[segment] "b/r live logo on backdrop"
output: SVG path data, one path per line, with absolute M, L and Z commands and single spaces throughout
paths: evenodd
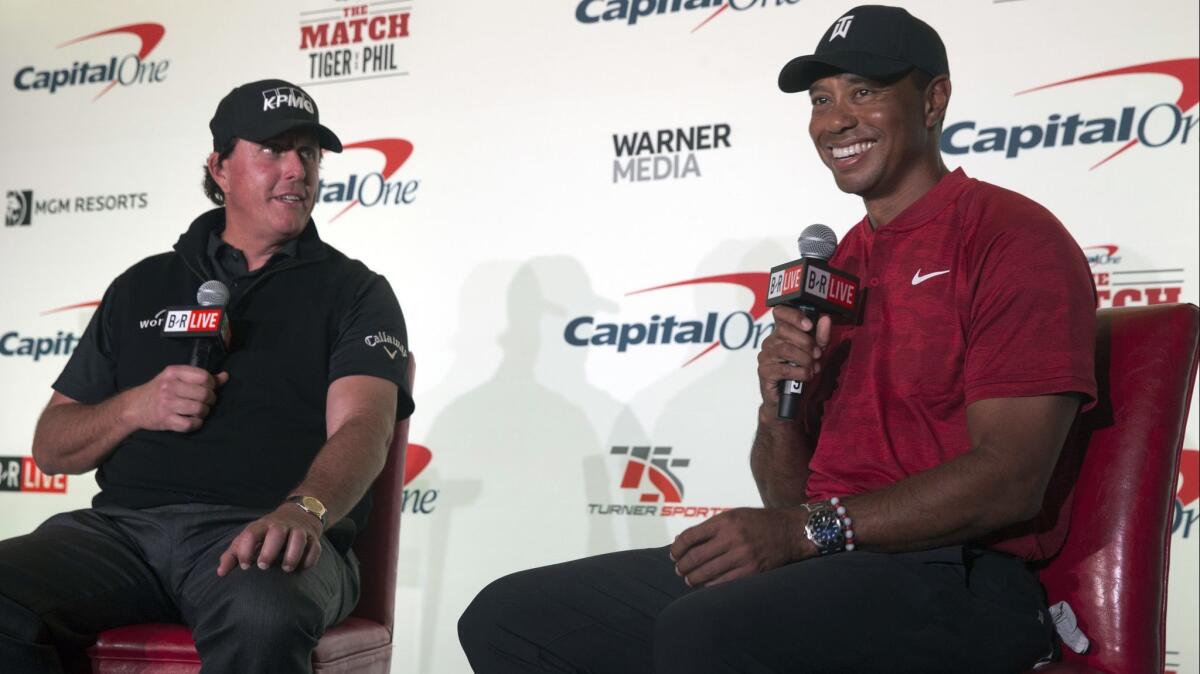
M 0 456 L 0 492 L 52 493 L 65 494 L 67 490 L 67 476 L 63 474 L 50 476 L 44 473 L 39 469 L 31 456 Z
M 594 515 L 650 516 L 667 517 L 708 517 L 730 509 L 726 507 L 700 506 L 683 503 L 685 491 L 681 472 L 692 464 L 689 458 L 673 456 L 674 447 L 641 445 L 637 446 L 613 446 L 610 451 L 610 457 L 619 457 L 622 462 L 619 487 L 636 500 L 634 504 L 624 503 L 610 504 L 588 503 L 588 513 Z

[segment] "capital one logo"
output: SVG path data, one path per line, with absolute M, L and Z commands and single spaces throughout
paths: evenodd
M 75 60 L 70 67 L 58 68 L 42 68 L 32 65 L 19 68 L 13 80 L 14 87 L 20 91 L 44 90 L 53 95 L 61 88 L 108 83 L 92 100 L 97 100 L 118 84 L 126 87 L 135 85 L 159 83 L 165 80 L 171 62 L 165 59 L 155 62 L 146 59 L 159 44 L 166 32 L 162 24 L 148 22 L 125 25 L 88 34 L 57 45 L 61 48 L 98 38 L 112 36 L 118 37 L 129 36 L 136 38 L 138 45 L 137 51 L 123 56 L 113 55 L 103 61 Z
M 610 455 L 628 456 L 620 485 L 621 489 L 631 489 L 639 492 L 638 501 L 644 503 L 678 503 L 682 501 L 684 490 L 682 482 L 671 469 L 688 467 L 690 459 L 669 457 L 673 451 L 671 447 L 630 446 L 613 446 Z
M 313 102 L 302 92 L 290 86 L 262 91 L 263 101 L 263 111 L 277 110 L 283 105 L 298 109 L 302 109 L 311 114 L 315 114 Z
M 352 173 L 343 181 L 327 181 L 322 177 L 318 189 L 318 203 L 345 204 L 343 208 L 328 221 L 333 222 L 355 206 L 361 205 L 366 208 L 407 205 L 415 201 L 419 180 L 391 180 L 392 176 L 405 164 L 412 154 L 414 147 L 412 142 L 398 138 L 379 138 L 344 144 L 344 150 L 370 150 L 382 156 L 383 166 L 381 170 L 364 174 Z
M 1194 449 L 1183 449 L 1180 458 L 1180 467 L 1176 497 L 1176 504 L 1172 526 L 1172 533 L 1186 539 L 1191 537 L 1198 519 L 1196 504 L 1200 497 L 1200 450 Z
M 742 287 L 749 291 L 751 303 L 747 309 L 723 314 L 713 311 L 700 318 L 680 320 L 678 316 L 665 312 L 652 314 L 647 321 L 617 322 L 597 322 L 596 317 L 587 315 L 574 318 L 566 324 L 563 335 L 567 345 L 578 347 L 615 347 L 617 353 L 624 353 L 633 348 L 687 344 L 707 344 L 704 348 L 683 363 L 684 368 L 719 347 L 729 350 L 758 347 L 763 339 L 773 331 L 774 323 L 762 324 L 758 322 L 769 310 L 765 303 L 770 274 L 764 272 L 745 272 L 710 276 L 670 283 L 630 292 L 628 296 L 693 285 L 726 284 Z
M 1173 144 L 1185 145 L 1200 122 L 1191 111 L 1200 101 L 1200 58 L 1180 58 L 1132 65 L 1069 78 L 1019 91 L 1014 95 L 1019 96 L 1094 80 L 1137 75 L 1167 77 L 1178 84 L 1179 94 L 1175 101 L 1162 101 L 1139 110 L 1138 106 L 1126 102 L 1101 113 L 1050 114 L 1044 122 L 975 128 L 983 124 L 973 121 L 950 123 L 941 134 L 940 149 L 947 154 L 1000 153 L 1007 159 L 1014 159 L 1023 153 L 1034 151 L 1054 151 L 1078 145 L 1121 143 L 1118 147 L 1090 167 L 1094 170 L 1137 145 L 1155 149 Z M 1134 86 L 1137 80 L 1129 80 L 1128 85 Z
M 418 477 L 428 466 L 432 460 L 432 452 L 425 446 L 413 443 L 409 443 L 406 448 L 401 508 L 403 512 L 414 514 L 431 514 L 435 508 L 435 503 L 440 493 L 438 489 L 430 488 L 409 488 L 410 483 Z
M 834 24 L 829 42 L 832 42 L 834 39 L 839 37 L 846 38 L 854 16 L 852 15 L 847 15 L 837 20 Z

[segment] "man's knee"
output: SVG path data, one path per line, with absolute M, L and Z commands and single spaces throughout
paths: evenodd
M 737 646 L 728 642 L 729 635 L 723 627 L 723 611 L 710 590 L 700 590 L 684 596 L 671 603 L 660 613 L 654 625 L 653 649 L 656 672 L 696 672 L 705 671 L 716 661 L 720 659 L 728 647 Z
M 236 570 L 224 580 L 231 581 L 227 595 L 215 606 L 208 608 L 193 627 L 198 649 L 221 648 L 244 648 L 269 653 L 277 653 L 297 651 L 307 653 L 315 647 L 324 631 L 328 609 L 306 593 L 298 592 L 283 572 L 277 569 L 262 571 L 253 569 L 245 571 Z
M 491 583 L 478 593 L 458 620 L 458 632 L 460 643 L 469 657 L 489 644 L 493 644 L 507 633 L 503 628 L 506 618 L 512 616 L 515 611 L 530 610 L 525 605 L 530 597 L 528 585 L 531 572 L 525 571 L 503 577 Z
M 42 637 L 44 630 L 44 624 L 40 616 L 33 611 L 6 596 L 0 591 L 0 638 L 25 642 L 32 642 Z

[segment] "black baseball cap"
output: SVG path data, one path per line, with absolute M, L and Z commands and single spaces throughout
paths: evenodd
M 268 79 L 237 86 L 220 101 L 209 125 L 212 133 L 214 150 L 218 151 L 237 138 L 260 142 L 296 128 L 308 128 L 315 132 L 322 148 L 335 152 L 342 152 L 342 143 L 332 131 L 319 123 L 319 111 L 313 99 L 301 88 L 284 80 Z
M 886 82 L 916 68 L 932 76 L 949 73 L 945 47 L 938 33 L 926 23 L 914 17 L 903 8 L 878 5 L 863 5 L 851 9 L 833 23 L 822 37 L 813 54 L 792 59 L 781 70 L 778 83 L 781 90 L 790 93 L 806 90 L 817 80 L 837 73 L 846 72 Z

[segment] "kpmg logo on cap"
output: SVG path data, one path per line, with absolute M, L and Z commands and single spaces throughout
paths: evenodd
M 1055 151 L 1076 146 L 1120 144 L 1118 148 L 1097 161 L 1090 169 L 1095 169 L 1137 145 L 1155 149 L 1174 144 L 1183 145 L 1188 143 L 1190 135 L 1200 122 L 1194 114 L 1188 114 L 1200 101 L 1200 57 L 1146 63 L 1103 71 L 1045 84 L 1016 93 L 1021 96 L 1069 85 L 1121 76 L 1144 75 L 1167 77 L 1179 83 L 1180 95 L 1174 102 L 1165 101 L 1139 109 L 1136 105 L 1123 105 L 1119 111 L 1111 110 L 1099 114 L 1079 113 L 1068 114 L 1050 113 L 1044 122 L 1006 124 L 977 128 L 983 124 L 972 120 L 953 123 L 945 127 L 940 142 L 941 150 L 947 154 L 1000 153 L 1007 159 L 1014 159 L 1024 152 Z M 1122 80 L 1122 83 L 1135 84 L 1138 80 Z
M 797 5 L 801 0 L 580 0 L 575 11 L 575 18 L 579 23 L 590 24 L 618 22 L 631 26 L 657 15 L 670 15 L 677 16 L 694 11 L 708 11 L 707 16 L 690 31 L 695 32 L 729 9 L 740 12 L 755 9 Z
M 315 108 L 313 102 L 300 90 L 290 87 L 279 87 L 281 88 L 270 89 L 262 92 L 263 100 L 263 111 L 276 110 L 285 105 L 292 108 L 304 110 L 310 114 L 315 114 Z
M 103 30 L 79 37 L 56 45 L 60 48 L 108 36 L 134 36 L 139 42 L 137 53 L 116 54 L 95 62 L 86 59 L 73 61 L 70 66 L 49 67 L 43 68 L 32 65 L 20 68 L 16 73 L 13 80 L 14 87 L 21 92 L 42 90 L 54 95 L 59 89 L 100 84 L 107 85 L 93 98 L 94 102 L 119 84 L 124 87 L 153 84 L 164 81 L 170 64 L 169 60 L 150 61 L 146 58 L 159 44 L 165 33 L 165 28 L 159 23 L 138 23 Z
M 839 37 L 846 38 L 848 35 L 849 30 L 854 17 L 853 15 L 847 15 L 837 20 L 834 25 L 831 32 L 830 42 Z

